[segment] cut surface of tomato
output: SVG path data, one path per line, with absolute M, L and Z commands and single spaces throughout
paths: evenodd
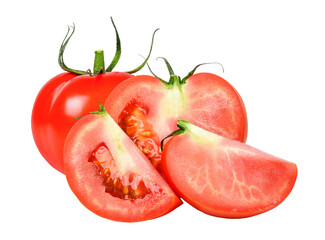
M 117 221 L 130 222 L 143 221 L 159 217 L 166 214 L 179 206 L 182 202 L 175 194 L 146 157 L 136 146 L 132 141 L 105 111 L 103 107 L 101 110 L 94 114 L 88 115 L 79 120 L 72 128 L 68 135 L 64 150 L 64 162 L 66 177 L 70 187 L 82 204 L 90 210 L 102 217 Z
M 135 102 L 130 102 L 123 110 L 119 117 L 118 122 L 119 125 L 122 129 L 133 141 L 137 146 L 147 157 L 151 162 L 156 169 L 160 169 L 161 153 L 159 146 L 160 142 L 157 133 L 153 130 L 153 126 L 149 123 L 146 118 L 147 116 L 148 110 L 141 106 Z
M 160 141 L 171 132 L 176 129 L 176 123 L 178 119 L 184 119 L 190 121 L 207 130 L 224 136 L 233 139 L 245 142 L 247 135 L 247 120 L 246 111 L 242 100 L 238 93 L 227 81 L 216 75 L 208 73 L 199 73 L 191 76 L 185 81 L 181 81 L 178 76 L 172 76 L 170 83 L 164 83 L 157 78 L 145 75 L 132 77 L 117 86 L 111 93 L 107 99 L 105 105 L 106 110 L 112 117 L 136 144 L 150 159 L 157 169 L 161 169 L 161 158 Z
M 89 161 L 94 163 L 98 169 L 99 175 L 103 177 L 103 182 L 105 186 L 105 191 L 109 193 L 113 196 L 118 197 L 122 199 L 131 199 L 144 198 L 148 194 L 152 191 L 147 187 L 143 181 L 142 177 L 136 175 L 131 172 L 128 172 L 123 175 L 120 173 L 114 161 L 113 157 L 110 153 L 108 148 L 104 145 L 101 145 L 93 151 Z
M 164 173 L 169 183 L 178 194 L 182 198 L 196 208 L 208 214 L 215 216 L 229 218 L 237 218 L 248 217 L 265 212 L 279 205 L 290 193 L 295 183 L 297 175 L 297 168 L 295 164 L 284 160 L 266 153 L 240 142 L 229 139 L 202 129 L 185 121 L 180 120 L 178 123 L 181 133 L 173 137 L 166 144 L 163 151 L 162 162 Z

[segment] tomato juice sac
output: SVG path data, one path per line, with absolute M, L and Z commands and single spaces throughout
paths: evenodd
M 156 169 L 160 169 L 161 156 L 160 143 L 158 136 L 156 132 L 152 130 L 152 126 L 146 119 L 148 112 L 148 108 L 142 106 L 134 100 L 131 100 L 126 106 L 121 113 L 118 120 L 118 124 L 122 129 L 132 140 L 136 145 L 146 156 L 151 162 Z
M 140 198 L 144 198 L 146 195 L 151 193 L 150 188 L 146 186 L 141 176 L 139 176 L 131 172 L 126 173 L 128 174 L 121 175 L 119 172 L 114 159 L 109 150 L 105 145 L 101 145 L 95 149 L 90 156 L 89 161 L 95 164 L 98 169 L 99 175 L 103 177 L 103 183 L 105 186 L 105 191 L 115 197 L 118 197 L 122 199 L 127 199 L 134 200 Z

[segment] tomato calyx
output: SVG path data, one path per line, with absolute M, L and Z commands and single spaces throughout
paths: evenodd
M 107 113 L 103 105 L 102 104 L 98 104 L 100 109 L 101 110 L 98 110 L 90 112 L 91 114 L 95 114 L 102 115 L 107 114 Z M 85 114 L 84 116 L 77 117 L 74 119 L 80 119 L 86 116 Z
M 165 140 L 173 136 L 181 134 L 188 130 L 188 126 L 190 125 L 190 122 L 183 120 L 178 120 L 177 123 L 177 125 L 179 129 L 176 130 L 162 139 L 161 144 L 161 151 L 163 151 L 163 144 Z
M 196 126 L 192 124 L 188 121 L 184 120 L 178 120 L 177 123 L 177 127 L 180 129 L 175 130 L 175 131 L 168 135 L 163 139 L 162 138 L 160 149 L 161 147 L 161 151 L 163 151 L 163 146 L 164 142 L 166 139 L 176 135 L 182 134 L 186 132 L 189 133 L 195 137 L 203 139 L 207 142 L 209 141 L 209 136 L 206 135 L 206 133 L 210 133 L 209 132 Z
M 213 62 L 203 63 L 197 65 L 183 78 L 177 75 L 175 75 L 174 71 L 171 66 L 167 59 L 163 57 L 159 57 L 156 59 L 163 59 L 167 67 L 170 76 L 169 81 L 164 80 L 156 75 L 152 70 L 147 62 L 147 65 L 149 69 L 149 70 L 153 75 L 155 77 L 161 81 L 163 83 L 169 88 L 175 85 L 180 86 L 186 83 L 187 79 L 193 75 L 197 69 L 199 67 L 203 65 L 212 64 L 217 64 L 221 66 L 222 67 L 222 71 L 224 72 L 224 68 L 222 64 L 217 62 Z
M 170 134 L 165 137 L 161 142 L 161 149 L 163 152 L 163 143 L 166 139 L 176 135 L 182 134 L 186 132 L 189 133 L 195 137 L 204 139 L 208 141 L 209 137 L 207 134 L 207 133 L 211 134 L 208 131 L 198 127 L 192 124 L 188 121 L 184 120 L 178 120 L 177 123 L 177 127 L 180 128 L 176 130 Z M 214 135 L 216 135 L 215 133 Z M 217 136 L 219 136 L 218 134 Z
M 95 114 L 102 115 L 107 114 L 107 113 L 103 105 L 102 104 L 98 104 L 100 109 L 101 110 L 98 110 L 90 112 L 90 113 Z
M 60 67 L 65 71 L 79 75 L 85 75 L 89 74 L 91 76 L 95 76 L 102 73 L 108 72 L 112 72 L 119 60 L 121 55 L 121 43 L 118 32 L 112 17 L 111 16 L 111 21 L 115 30 L 116 38 L 116 49 L 115 54 L 109 66 L 105 70 L 104 55 L 103 50 L 99 50 L 95 51 L 95 56 L 93 68 L 93 72 L 89 69 L 86 71 L 78 70 L 67 67 L 64 61 L 63 55 L 66 47 L 71 38 L 75 31 L 75 24 L 68 26 L 68 30 L 66 35 L 60 47 L 58 61 Z M 147 62 L 151 54 L 153 46 L 154 38 L 155 34 L 160 29 L 156 29 L 153 34 L 150 49 L 148 55 L 140 65 L 132 70 L 126 71 L 124 72 L 132 74 L 137 72 L 143 68 Z

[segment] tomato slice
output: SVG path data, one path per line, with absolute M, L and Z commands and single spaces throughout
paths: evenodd
M 247 135 L 247 120 L 246 111 L 242 99 L 236 90 L 227 81 L 216 75 L 208 73 L 200 73 L 190 76 L 186 81 L 180 81 L 179 77 L 173 75 L 169 83 L 164 83 L 156 77 L 142 75 L 129 78 L 117 86 L 108 97 L 105 104 L 107 111 L 120 126 L 145 153 L 154 164 L 157 169 L 161 169 L 160 164 L 161 160 L 160 141 L 171 132 L 176 129 L 176 123 L 178 119 L 184 119 L 190 121 L 207 130 L 222 135 L 226 137 L 245 142 Z M 149 137 L 141 135 L 145 132 Z M 148 147 L 144 147 L 148 143 Z
M 164 147 L 162 158 L 162 164 L 165 175 L 168 181 L 178 194 L 182 198 L 196 208 L 208 214 L 215 216 L 229 218 L 237 218 L 248 217 L 265 212 L 279 205 L 290 193 L 295 183 L 297 175 L 297 168 L 295 164 L 263 152 L 238 141 L 235 141 L 207 131 L 189 123 L 181 120 L 177 122 L 180 128 L 179 135 L 173 137 Z
M 103 108 L 95 114 L 88 115 L 79 120 L 72 128 L 67 137 L 64 152 L 64 162 L 66 177 L 70 187 L 82 204 L 88 209 L 102 217 L 116 221 L 131 222 L 148 220 L 159 217 L 166 214 L 179 206 L 182 202 L 174 193 L 169 186 L 144 155 L 106 112 Z

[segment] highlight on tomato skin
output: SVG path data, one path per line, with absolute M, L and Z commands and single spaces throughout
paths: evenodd
M 162 157 L 162 166 L 167 180 L 176 193 L 184 200 L 197 209 L 209 215 L 226 218 L 242 218 L 249 217 L 263 213 L 276 207 L 286 199 L 294 187 L 297 176 L 297 166 L 293 163 L 266 153 L 243 143 L 229 139 L 202 129 L 186 121 L 178 120 L 179 130 L 171 134 L 172 138 L 164 145 Z
M 107 73 L 99 75 L 95 77 L 91 76 L 78 75 L 70 73 L 62 73 L 50 80 L 40 91 L 34 103 L 31 121 L 33 137 L 37 147 L 42 155 L 51 166 L 62 173 L 64 173 L 63 160 L 63 150 L 65 139 L 73 124 L 77 122 L 77 118 L 87 114 L 98 106 L 98 102 L 104 102 L 109 92 L 121 82 L 132 76 L 126 73 Z
M 150 162 L 131 140 L 106 112 L 102 106 L 100 111 L 96 111 L 80 119 L 72 128 L 68 135 L 64 150 L 64 162 L 66 177 L 70 188 L 82 204 L 91 211 L 100 216 L 111 220 L 125 222 L 135 222 L 149 220 L 165 215 L 182 204 L 182 202 L 179 198 L 172 190 L 167 183 L 151 164 Z

